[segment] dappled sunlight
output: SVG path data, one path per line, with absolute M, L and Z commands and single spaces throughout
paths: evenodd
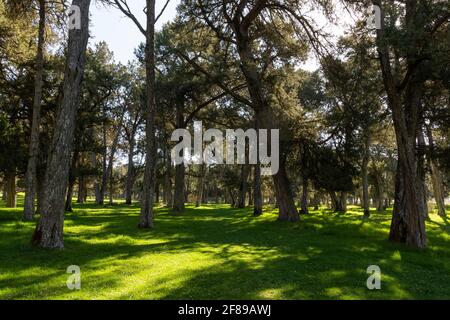
M 137 225 L 139 210 L 137 206 L 116 205 L 106 208 L 89 203 L 76 206 L 65 222 L 65 236 L 66 248 L 62 251 L 39 250 L 30 246 L 30 238 L 35 222 L 23 222 L 19 220 L 20 210 L 0 209 L 0 224 L 2 231 L 0 258 L 0 298 L 7 299 L 209 299 L 347 299 L 415 298 L 420 297 L 444 298 L 450 295 L 450 289 L 442 284 L 450 281 L 450 269 L 449 234 L 440 230 L 446 226 L 442 219 L 433 215 L 428 223 L 430 248 L 422 252 L 390 243 L 386 240 L 389 229 L 390 213 L 373 213 L 369 219 L 363 219 L 360 208 L 352 207 L 348 213 L 339 216 L 321 208 L 302 217 L 302 222 L 295 224 L 276 221 L 275 209 L 271 208 L 260 217 L 253 217 L 251 208 L 231 209 L 228 205 L 188 206 L 183 214 L 174 215 L 166 208 L 157 208 L 154 230 L 138 230 Z M 365 287 L 366 268 L 373 264 L 381 266 L 384 289 L 373 293 Z M 69 265 L 79 265 L 82 272 L 82 291 L 69 291 L 65 284 L 67 278 L 66 269 Z

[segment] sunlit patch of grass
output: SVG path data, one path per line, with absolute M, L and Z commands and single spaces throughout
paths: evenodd
M 362 219 L 362 209 L 352 205 L 346 214 L 339 214 L 323 208 L 302 216 L 302 222 L 294 224 L 276 221 L 277 208 L 267 207 L 263 216 L 253 217 L 251 208 L 243 209 L 231 208 L 227 205 L 187 205 L 185 213 L 176 215 L 162 205 L 156 208 L 155 228 L 149 232 L 137 229 L 139 209 L 137 205 L 127 206 L 118 201 L 116 205 L 97 206 L 91 201 L 82 205 L 74 204 L 74 212 L 66 215 L 65 228 L 65 249 L 61 251 L 41 250 L 30 245 L 30 238 L 36 222 L 21 222 L 21 208 L 8 209 L 0 202 L 0 299 L 433 299 L 450 298 L 450 231 L 448 222 L 435 214 L 431 215 L 427 225 L 429 248 L 425 250 L 410 249 L 387 241 L 392 211 L 382 212 L 372 211 L 370 219 Z M 369 291 L 366 286 L 368 265 L 379 265 L 382 273 L 382 290 Z M 82 288 L 78 291 L 68 290 L 66 268 L 71 265 L 78 265 L 81 269 Z

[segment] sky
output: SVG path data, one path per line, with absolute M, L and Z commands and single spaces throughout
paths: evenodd
M 91 44 L 105 41 L 108 45 L 110 49 L 114 52 L 115 60 L 124 64 L 134 59 L 134 50 L 139 44 L 145 40 L 143 35 L 139 31 L 135 25 L 130 19 L 126 17 L 117 8 L 108 7 L 95 3 L 91 9 L 92 13 L 91 18 Z M 160 29 L 163 24 L 173 19 L 176 14 L 176 7 L 180 1 L 178 0 L 171 0 L 168 6 L 160 18 L 157 23 L 156 28 Z M 142 10 L 145 6 L 145 0 L 129 0 L 128 2 L 131 10 L 145 28 L 145 15 Z M 156 13 L 159 14 L 166 0 L 156 0 Z
M 92 45 L 101 41 L 105 41 L 114 53 L 115 60 L 124 64 L 135 58 L 134 51 L 139 44 L 145 40 L 143 36 L 131 20 L 123 15 L 120 10 L 110 7 L 106 7 L 96 2 L 91 9 L 92 13 L 91 20 L 91 34 L 92 38 L 90 44 Z M 156 28 L 160 29 L 163 24 L 173 19 L 176 14 L 176 8 L 181 0 L 170 0 L 169 4 L 157 23 Z M 128 2 L 132 11 L 145 28 L 145 15 L 142 10 L 145 6 L 145 0 L 129 0 Z M 311 71 L 318 68 L 318 63 L 314 58 L 310 58 L 301 68 Z M 325 29 L 337 35 L 342 35 L 344 28 L 341 26 L 327 25 Z M 313 13 L 312 15 L 320 26 L 326 26 L 326 19 Z M 156 13 L 158 15 L 167 0 L 156 0 Z M 345 16 L 345 12 L 342 12 L 341 16 Z M 348 21 L 348 17 L 343 18 Z

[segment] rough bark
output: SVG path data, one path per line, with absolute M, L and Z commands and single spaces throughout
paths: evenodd
M 156 152 L 155 129 L 155 114 L 156 110 L 155 93 L 155 43 L 154 39 L 155 33 L 155 0 L 146 0 L 147 21 L 145 54 L 147 103 L 145 112 L 146 128 L 146 161 L 144 174 L 143 189 L 141 203 L 141 210 L 139 224 L 139 228 L 153 228 L 153 217 L 154 195 L 156 172 Z
M 6 198 L 6 207 L 9 208 L 16 208 L 16 175 L 15 171 L 10 171 L 6 173 L 6 183 L 7 187 Z
M 78 186 L 77 199 L 77 203 L 82 204 L 85 202 L 86 194 L 86 181 L 85 177 L 80 175 L 78 178 Z
M 286 171 L 285 161 L 284 157 L 280 155 L 280 164 L 278 173 L 273 176 L 277 205 L 279 209 L 279 213 L 278 220 L 283 221 L 288 221 L 295 222 L 300 220 L 299 214 L 296 207 L 294 202 L 289 180 Z
M 25 176 L 25 193 L 23 219 L 29 221 L 33 220 L 33 216 L 35 212 L 35 197 L 37 189 L 37 168 L 39 148 L 39 140 L 41 116 L 41 107 L 43 80 L 44 58 L 45 33 L 46 17 L 46 9 L 45 0 L 39 0 L 39 16 L 38 39 L 37 51 L 35 63 L 34 96 L 31 129 L 31 133 L 29 149 L 29 154 L 27 168 Z
M 185 205 L 185 168 L 184 164 L 178 164 L 175 168 L 175 189 L 173 203 L 173 210 L 177 212 L 181 212 L 184 211 Z
M 80 8 L 81 29 L 69 30 L 68 45 L 64 81 L 63 97 L 57 113 L 54 132 L 47 164 L 47 168 L 44 188 L 45 188 L 41 217 L 33 234 L 32 241 L 34 245 L 46 248 L 64 248 L 63 234 L 65 195 L 69 178 L 70 156 L 72 151 L 73 139 L 76 121 L 76 114 L 79 103 L 81 85 L 85 64 L 85 55 L 89 34 L 88 30 L 89 24 L 89 10 L 90 0 L 74 0 L 73 4 Z

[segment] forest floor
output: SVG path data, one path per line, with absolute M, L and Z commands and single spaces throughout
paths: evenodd
M 391 216 L 391 212 L 373 213 L 370 219 L 363 221 L 361 210 L 353 206 L 347 214 L 336 214 L 324 209 L 313 212 L 295 224 L 276 221 L 276 212 L 272 211 L 259 217 L 253 217 L 250 209 L 233 209 L 226 205 L 212 205 L 195 208 L 189 205 L 184 215 L 174 215 L 164 208 L 158 208 L 155 223 L 155 229 L 151 231 L 137 230 L 138 206 L 115 205 L 102 207 L 93 204 L 75 205 L 73 213 L 67 214 L 65 225 L 65 250 L 52 251 L 33 248 L 29 242 L 36 222 L 21 222 L 21 209 L 7 209 L 0 202 L 0 299 L 450 299 L 450 223 L 433 214 L 427 225 L 429 247 L 422 251 L 409 249 L 387 241 Z M 81 269 L 81 290 L 70 291 L 65 282 L 69 275 L 65 271 L 69 265 L 78 265 Z M 381 268 L 381 290 L 367 290 L 367 267 L 376 264 Z

